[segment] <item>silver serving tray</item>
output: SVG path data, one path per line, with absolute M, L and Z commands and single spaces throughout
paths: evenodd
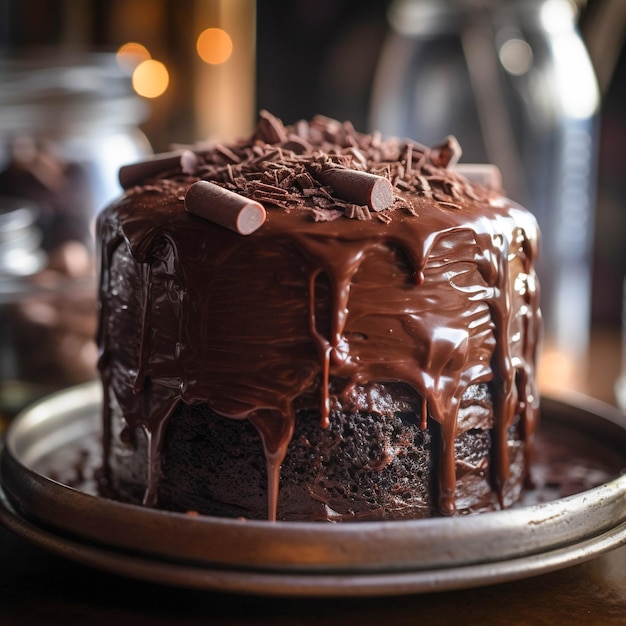
M 101 396 L 99 385 L 92 383 L 53 395 L 20 414 L 7 431 L 0 461 L 0 520 L 17 534 L 62 556 L 126 576 L 176 585 L 244 593 L 323 596 L 337 596 L 412 593 L 468 587 L 522 578 L 575 564 L 626 544 L 626 474 L 622 471 L 626 466 L 626 418 L 616 409 L 581 396 L 570 402 L 553 398 L 543 398 L 542 425 L 579 438 L 598 456 L 610 456 L 617 471 L 598 486 L 551 501 L 535 502 L 547 493 L 531 494 L 524 505 L 513 509 L 460 517 L 391 522 L 351 522 L 339 524 L 255 521 L 186 515 L 129 505 L 98 496 L 89 471 L 74 488 L 65 484 L 82 457 L 90 457 L 92 469 L 98 463 Z

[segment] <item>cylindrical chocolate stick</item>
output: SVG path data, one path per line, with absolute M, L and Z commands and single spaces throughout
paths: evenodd
M 140 183 L 148 178 L 156 176 L 161 173 L 177 169 L 182 173 L 189 174 L 193 174 L 197 165 L 198 159 L 196 155 L 190 150 L 183 149 L 171 152 L 158 154 L 148 160 L 127 165 L 120 168 L 119 173 L 119 180 L 123 189 L 128 189 Z
M 386 209 L 394 203 L 393 187 L 387 178 L 366 172 L 338 167 L 330 167 L 322 170 L 319 175 L 319 179 L 326 185 L 331 186 L 337 195 L 350 202 L 361 205 L 366 205 L 372 210 L 376 212 Z
M 259 203 L 208 181 L 198 181 L 190 187 L 185 196 L 185 208 L 188 212 L 213 222 L 243 235 L 250 235 L 263 224 L 266 218 L 265 208 Z
M 502 178 L 500 170 L 497 166 L 490 164 L 458 164 L 452 169 L 456 172 L 467 178 L 470 183 L 475 184 L 479 184 L 488 189 L 496 191 L 502 190 Z

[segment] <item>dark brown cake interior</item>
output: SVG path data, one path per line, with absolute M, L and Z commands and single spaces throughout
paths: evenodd
M 440 436 L 436 423 L 429 420 L 427 429 L 422 429 L 421 402 L 411 390 L 400 385 L 376 386 L 371 388 L 354 390 L 349 399 L 332 409 L 329 428 L 320 429 L 320 412 L 314 408 L 302 408 L 297 411 L 295 432 L 281 468 L 281 486 L 278 501 L 277 520 L 349 520 L 412 519 L 437 515 L 437 487 L 432 478 L 436 473 Z M 258 432 L 248 421 L 223 418 L 204 406 L 180 404 L 170 419 L 163 452 L 163 476 L 159 489 L 159 505 L 170 510 L 221 516 L 267 519 L 267 469 Z M 461 514 L 489 510 L 499 507 L 493 486 L 492 467 L 490 463 L 492 408 L 488 384 L 472 386 L 466 394 L 460 411 L 459 434 L 455 442 L 458 493 L 465 495 L 457 500 L 457 509 Z M 143 495 L 146 469 L 136 465 L 128 481 L 120 480 L 116 487 L 128 499 L 139 503 Z M 523 468 L 521 436 L 516 422 L 509 430 L 509 451 L 517 466 Z M 505 505 L 509 505 L 520 496 L 520 472 L 514 472 L 505 490 Z M 134 452 L 146 445 L 140 434 L 126 439 L 128 450 Z M 382 411 L 367 411 L 373 404 Z M 123 454 L 117 458 L 122 465 Z

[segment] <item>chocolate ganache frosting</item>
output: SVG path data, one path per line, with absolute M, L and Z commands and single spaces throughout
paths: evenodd
M 460 151 L 452 137 L 430 149 L 412 141 L 359 133 L 350 124 L 319 117 L 289 126 L 263 111 L 254 135 L 231 145 L 194 146 L 125 168 L 119 173 L 126 194 L 100 215 L 98 225 L 101 248 L 100 367 L 104 389 L 104 473 L 113 484 L 112 441 L 120 442 L 136 452 L 138 432 L 144 440 L 145 466 L 138 478 L 143 504 L 157 507 L 163 475 L 163 451 L 171 418 L 179 405 L 206 406 L 211 414 L 253 425 L 262 443 L 267 483 L 267 518 L 277 519 L 282 465 L 294 435 L 299 407 L 317 407 L 317 428 L 327 430 L 337 407 L 368 402 L 373 413 L 385 387 L 408 389 L 420 400 L 419 428 L 425 432 L 432 423 L 439 431 L 433 471 L 435 509 L 447 515 L 456 513 L 458 461 L 455 456 L 460 410 L 468 390 L 486 384 L 494 406 L 490 426 L 490 485 L 503 506 L 512 463 L 506 437 L 514 422 L 519 424 L 527 476 L 538 412 L 534 365 L 542 325 L 534 269 L 539 234 L 534 216 L 493 189 L 472 183 L 454 167 Z M 254 218 L 247 226 L 229 212 L 238 206 Z M 220 200 L 221 189 L 236 194 L 233 208 Z

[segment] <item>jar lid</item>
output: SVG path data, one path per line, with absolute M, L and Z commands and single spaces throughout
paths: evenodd
M 146 119 L 147 107 L 133 92 L 130 78 L 118 68 L 114 54 L 62 55 L 40 53 L 22 57 L 0 59 L 0 131 L 9 130 L 13 133 L 38 129 L 54 129 L 57 125 L 70 126 L 112 124 L 138 124 Z

